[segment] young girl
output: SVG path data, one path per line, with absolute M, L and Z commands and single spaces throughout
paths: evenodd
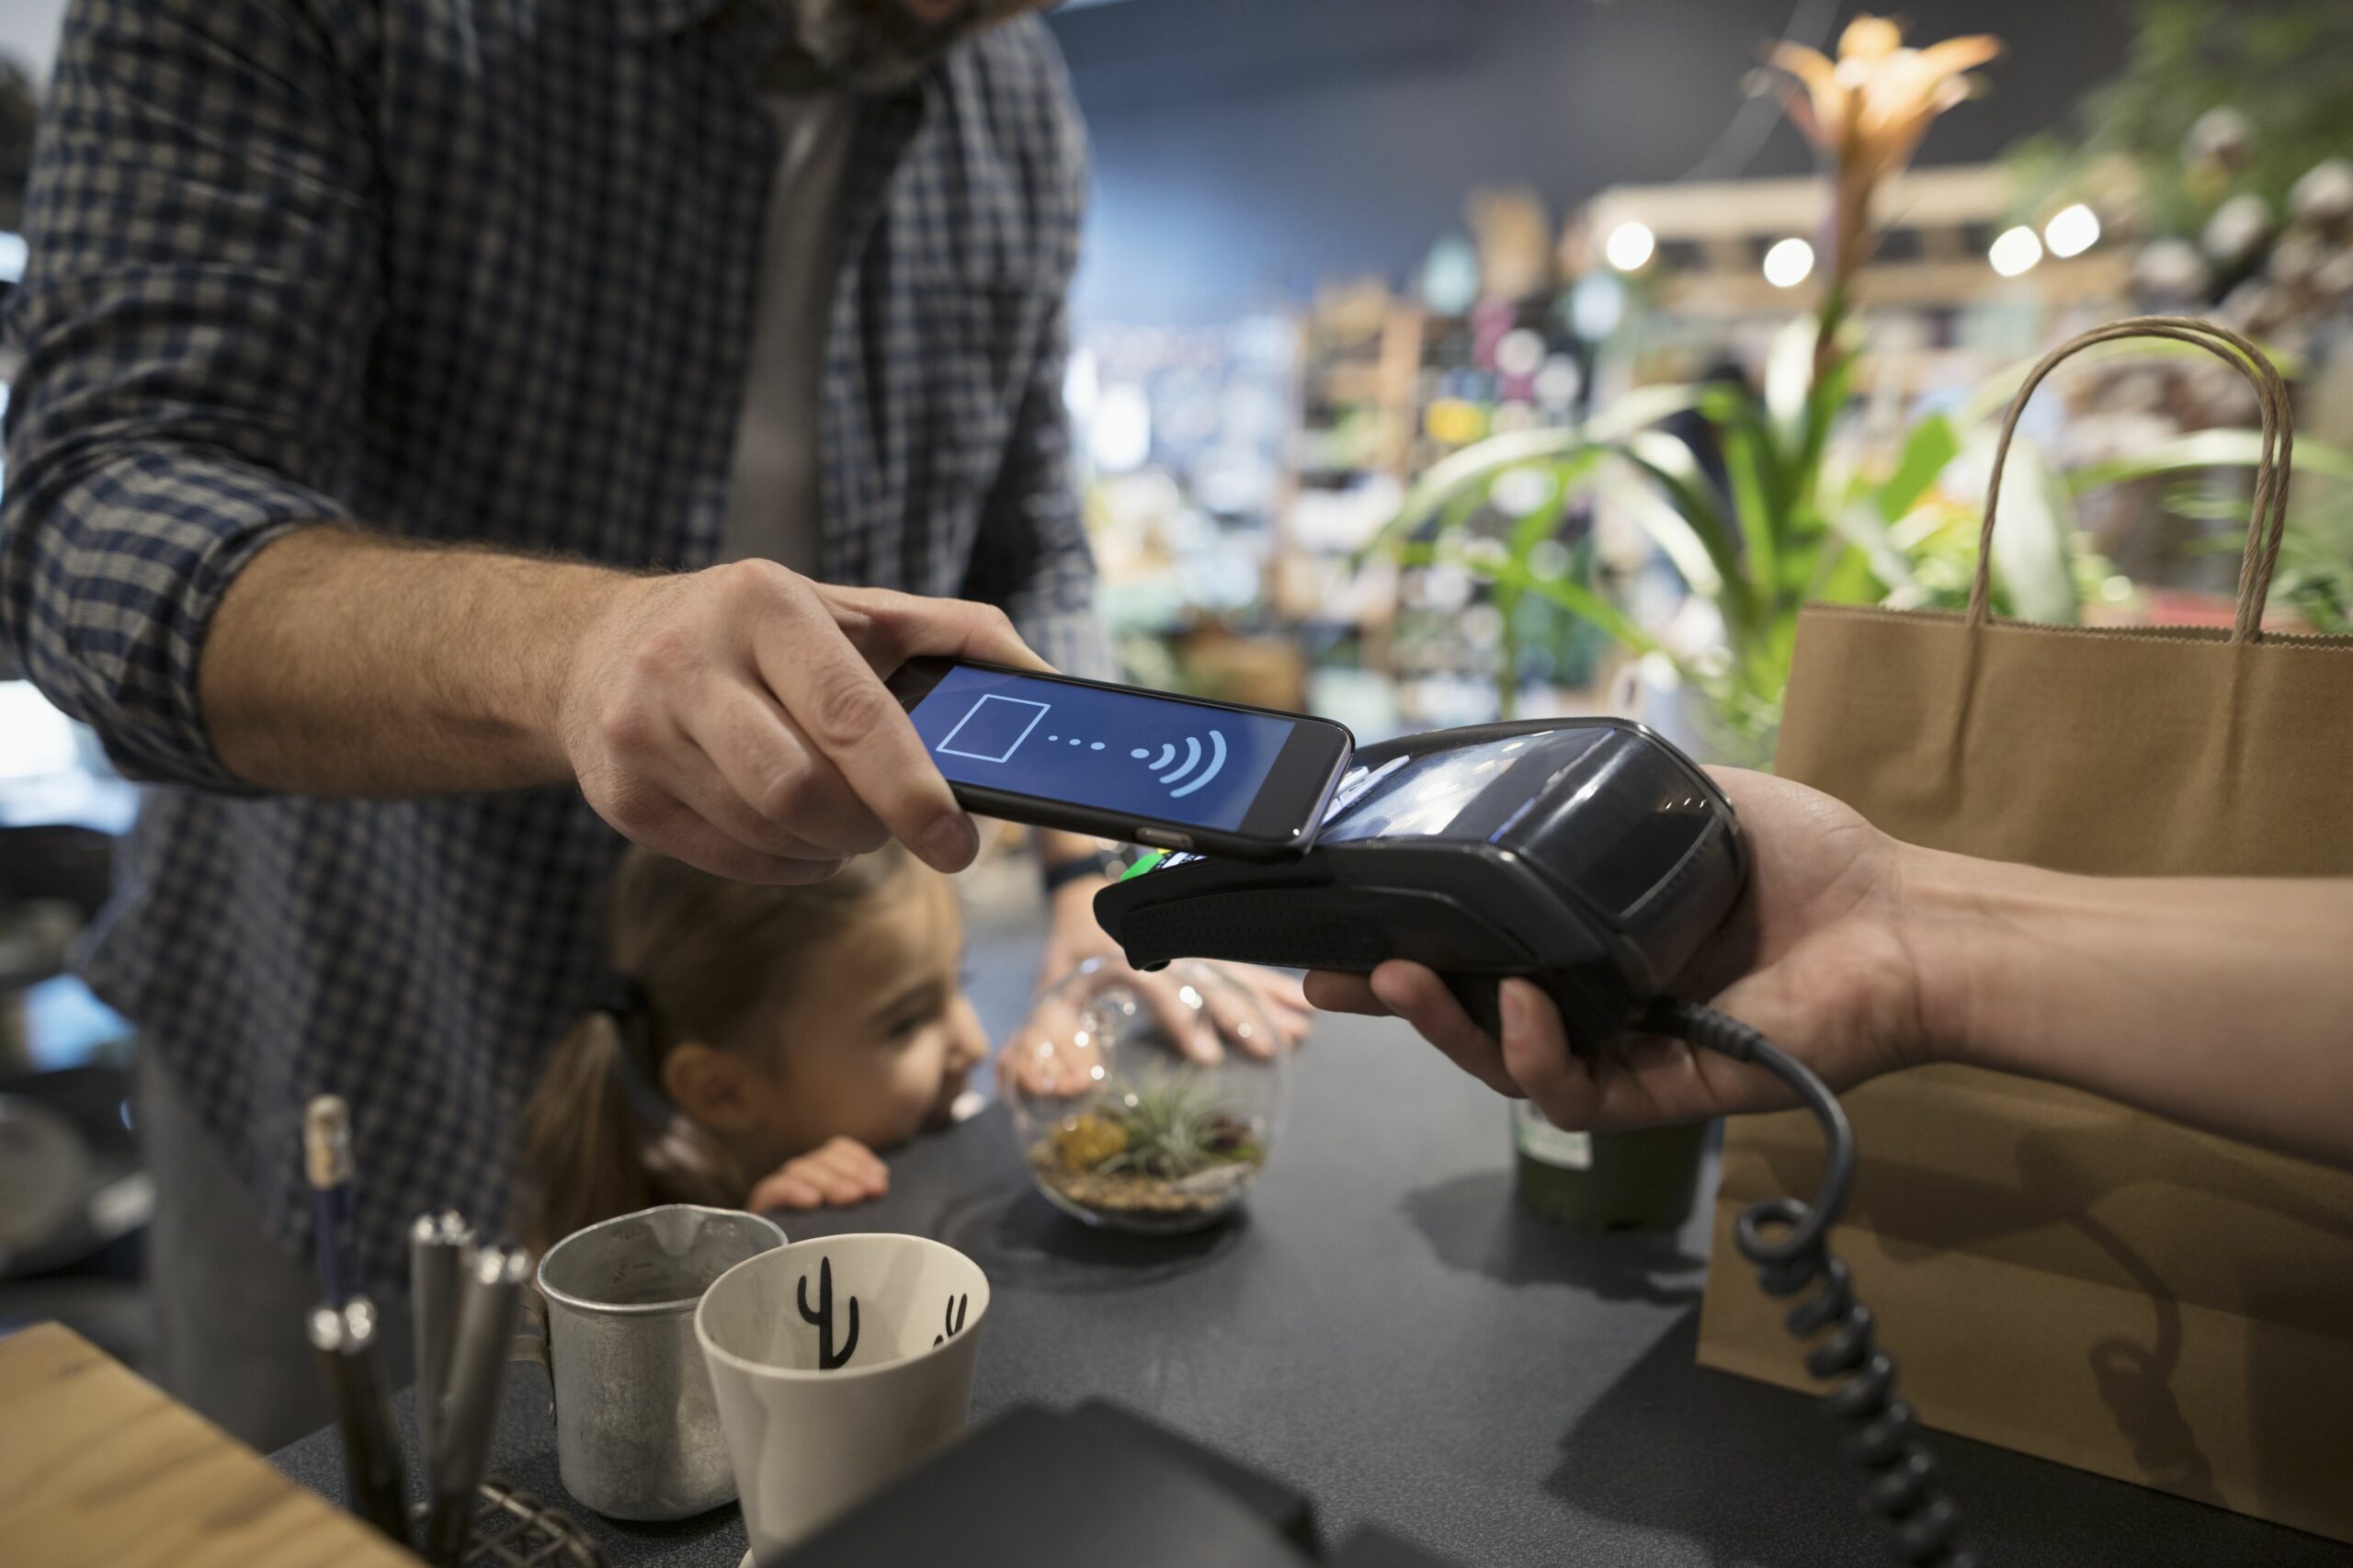
M 961 921 L 949 882 L 893 845 L 812 886 L 759 887 L 728 881 L 638 848 L 627 855 L 616 882 L 609 927 L 610 960 L 623 979 L 610 1005 L 584 1017 L 555 1049 L 526 1113 L 521 1195 L 525 1238 L 538 1251 L 586 1224 L 660 1202 L 686 1201 L 756 1209 L 854 1203 L 883 1193 L 888 1172 L 873 1152 L 902 1142 L 927 1125 L 943 1124 L 987 1043 L 960 982 Z

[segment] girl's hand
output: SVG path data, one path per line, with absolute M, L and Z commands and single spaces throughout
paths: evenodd
M 1219 1060 L 1225 1041 L 1262 1059 L 1301 1043 L 1310 1029 L 1313 1015 L 1300 983 L 1279 971 L 1251 965 L 1211 961 L 1207 965 L 1231 980 L 1258 1006 L 1274 1034 L 1253 1026 L 1247 1010 L 1213 993 L 1205 1010 L 1216 1032 L 1195 1028 L 1195 1009 L 1183 996 L 1183 981 L 1169 971 L 1147 973 L 1131 969 L 1120 948 L 1096 921 L 1091 902 L 1101 882 L 1085 881 L 1067 884 L 1054 894 L 1049 936 L 1040 969 L 1040 984 L 1053 984 L 1091 960 L 1107 985 L 1114 981 L 1132 988 L 1188 1056 L 1204 1062 Z M 1017 1039 L 1051 1029 L 1051 1020 L 1042 1004 Z
M 813 1151 L 788 1161 L 756 1185 L 744 1207 L 754 1211 L 850 1206 L 886 1195 L 889 1187 L 888 1166 L 865 1145 L 849 1137 L 835 1137 Z

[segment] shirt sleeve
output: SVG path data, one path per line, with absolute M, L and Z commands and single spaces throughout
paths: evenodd
M 369 342 L 382 311 L 369 145 L 362 106 L 342 68 L 355 28 L 310 0 L 78 0 L 67 17 L 27 199 L 28 270 L 9 323 L 23 358 L 10 408 L 6 498 L 0 505 L 0 629 L 26 673 L 53 703 L 94 727 L 117 766 L 131 777 L 243 791 L 209 744 L 199 699 L 197 666 L 213 615 L 235 574 L 271 540 L 301 524 L 345 518 Z

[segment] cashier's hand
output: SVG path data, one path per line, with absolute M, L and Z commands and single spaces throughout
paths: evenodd
M 1926 1059 L 1930 1046 L 1904 907 L 1903 848 L 1841 803 L 1802 786 L 1751 771 L 1711 769 L 1743 822 L 1755 861 L 1745 896 L 1725 926 L 1704 945 L 1674 990 L 1748 1023 L 1804 1062 L 1836 1088 Z M 1778 1079 L 1720 1054 L 1654 1037 L 1624 1037 L 1586 1056 L 1572 1055 L 1558 1010 L 1528 981 L 1507 981 L 1502 990 L 1503 1037 L 1499 1041 L 1474 1024 L 1435 973 L 1415 963 L 1392 960 L 1366 976 L 1318 972 L 1308 977 L 1307 996 L 1324 1009 L 1399 1016 L 1470 1074 L 1506 1095 L 1531 1098 L 1554 1124 L 1573 1130 L 1639 1127 L 1794 1104 Z
M 889 1187 L 888 1167 L 871 1150 L 855 1139 L 837 1136 L 810 1153 L 788 1161 L 756 1185 L 744 1208 L 756 1212 L 781 1210 L 809 1210 L 824 1207 L 846 1207 L 885 1196 Z
M 557 696 L 556 735 L 589 803 L 630 839 L 712 873 L 752 883 L 816 881 L 894 836 L 936 869 L 959 870 L 974 858 L 979 839 L 883 679 L 915 654 L 961 655 L 1028 668 L 1046 669 L 994 607 L 818 584 L 767 561 L 746 561 L 688 574 L 621 579 L 584 619 Z
M 1053 894 L 1050 930 L 1039 975 L 1046 990 L 1001 1057 L 999 1071 L 1035 1094 L 1075 1093 L 1094 1062 L 1075 1041 L 1076 1006 L 1055 988 L 1083 969 L 1100 985 L 1121 984 L 1134 991 L 1188 1056 L 1205 1062 L 1220 1060 L 1227 1044 L 1263 1058 L 1297 1046 L 1310 1030 L 1313 1014 L 1300 983 L 1277 971 L 1244 964 L 1208 962 L 1256 1006 L 1256 1013 L 1231 994 L 1211 989 L 1199 1010 L 1186 999 L 1187 983 L 1176 971 L 1137 971 L 1095 918 L 1092 901 L 1102 882 L 1080 880 L 1060 889 Z

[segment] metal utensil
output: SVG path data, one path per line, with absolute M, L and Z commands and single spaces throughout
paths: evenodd
M 438 1450 L 442 1405 L 446 1396 L 460 1272 L 475 1235 L 461 1215 L 450 1210 L 436 1214 L 419 1215 L 412 1224 L 410 1235 L 413 1328 L 419 1449 L 429 1470 Z
M 463 1555 L 476 1490 L 485 1467 L 522 1290 L 529 1269 L 529 1256 L 521 1248 L 492 1246 L 480 1249 L 461 1275 L 456 1335 L 450 1351 L 438 1447 L 432 1475 L 433 1502 L 424 1545 L 434 1562 L 457 1562 Z
M 315 1259 L 326 1304 L 336 1306 L 367 1292 L 358 1252 L 356 1166 L 348 1107 L 339 1096 L 314 1096 L 306 1107 L 303 1131 L 306 1176 L 314 1191 L 316 1214 Z
M 547 1309 L 547 1339 L 520 1338 L 516 1352 L 548 1368 L 554 1396 L 559 1471 L 566 1490 L 581 1504 L 608 1517 L 646 1522 L 688 1517 L 733 1499 L 737 1487 L 693 1324 L 693 1312 L 706 1288 L 736 1263 L 785 1244 L 785 1233 L 769 1220 L 745 1212 L 680 1204 L 657 1207 L 588 1226 L 558 1242 L 542 1259 L 536 1278 Z
M 306 1327 L 335 1398 L 353 1509 L 375 1528 L 405 1548 L 408 1544 L 405 1480 L 399 1448 L 387 1405 L 377 1346 L 378 1323 L 372 1302 L 363 1296 L 337 1307 L 324 1305 L 312 1310 Z

